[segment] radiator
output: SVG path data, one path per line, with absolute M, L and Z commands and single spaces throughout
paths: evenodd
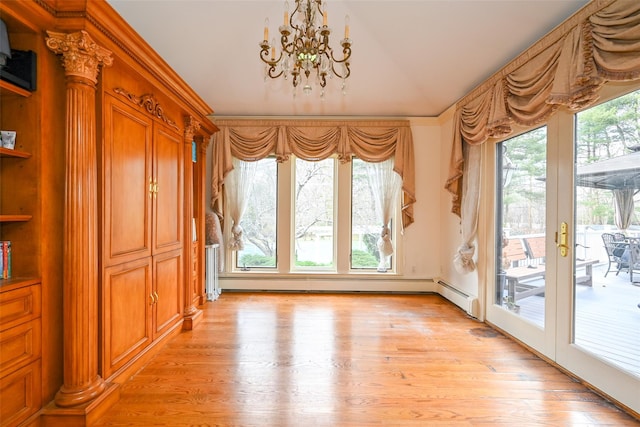
M 206 263 L 205 270 L 205 285 L 206 297 L 208 301 L 216 301 L 221 292 L 218 279 L 219 265 L 218 256 L 219 244 L 213 244 L 211 245 L 206 245 L 205 248 Z

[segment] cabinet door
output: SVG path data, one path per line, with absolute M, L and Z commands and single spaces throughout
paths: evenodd
M 42 378 L 41 367 L 39 361 L 36 361 L 23 367 L 0 379 L 0 420 L 3 426 L 14 426 L 18 425 L 28 417 L 38 411 L 42 404 L 40 390 Z
M 182 137 L 174 130 L 156 123 L 154 134 L 154 177 L 155 181 L 154 202 L 155 207 L 154 213 L 153 254 L 182 248 L 183 232 L 183 161 L 184 151 Z
M 103 224 L 103 255 L 106 265 L 113 265 L 151 255 L 151 208 L 153 199 L 151 190 L 152 170 L 151 160 L 153 129 L 152 122 L 150 118 L 116 99 L 106 96 L 104 113 L 105 117 L 102 171 L 103 186 L 102 205 L 104 213 Z
M 152 273 L 151 258 L 149 257 L 105 269 L 103 280 L 102 309 L 102 323 L 103 327 L 102 352 L 103 377 L 107 378 L 143 350 L 152 340 L 152 309 L 155 300 L 152 294 Z
M 154 339 L 161 335 L 182 319 L 183 307 L 183 264 L 182 252 L 181 249 L 165 253 L 153 257 L 154 261 L 154 284 L 155 288 L 154 321 Z

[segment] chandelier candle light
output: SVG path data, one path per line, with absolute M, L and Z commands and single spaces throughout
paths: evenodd
M 283 76 L 286 80 L 291 74 L 295 95 L 297 86 L 304 80 L 303 93 L 308 94 L 313 90 L 309 78 L 311 73 L 315 72 L 317 84 L 321 87 L 321 98 L 324 99 L 324 90 L 327 82 L 326 78 L 336 76 L 342 79 L 342 92 L 346 95 L 346 80 L 350 75 L 351 40 L 349 38 L 349 16 L 345 16 L 345 30 L 344 37 L 340 42 L 343 55 L 342 59 L 336 59 L 332 49 L 329 44 L 329 37 L 331 33 L 328 23 L 326 4 L 319 0 L 295 0 L 295 9 L 289 16 L 289 2 L 285 0 L 284 24 L 279 27 L 280 37 L 280 46 L 277 50 L 275 38 L 269 43 L 269 19 L 265 18 L 264 39 L 259 45 L 261 49 L 260 58 L 265 64 L 265 82 L 267 76 L 273 79 Z

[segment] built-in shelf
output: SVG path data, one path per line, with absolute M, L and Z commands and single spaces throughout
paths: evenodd
M 28 90 L 19 87 L 13 84 L 3 80 L 0 80 L 0 95 L 9 95 L 11 94 L 26 97 L 30 97 L 32 92 Z
M 26 152 L 18 150 L 9 149 L 0 147 L 0 157 L 6 157 L 25 158 L 29 158 L 31 157 L 31 153 Z
M 23 222 L 31 220 L 32 216 L 33 215 L 0 215 L 0 222 Z

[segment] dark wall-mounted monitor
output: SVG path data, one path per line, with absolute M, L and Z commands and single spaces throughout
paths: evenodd
M 36 91 L 37 71 L 37 60 L 36 53 L 32 51 L 11 50 L 11 57 L 7 58 L 6 65 L 0 69 L 0 79 L 7 81 L 26 90 L 32 91 Z

